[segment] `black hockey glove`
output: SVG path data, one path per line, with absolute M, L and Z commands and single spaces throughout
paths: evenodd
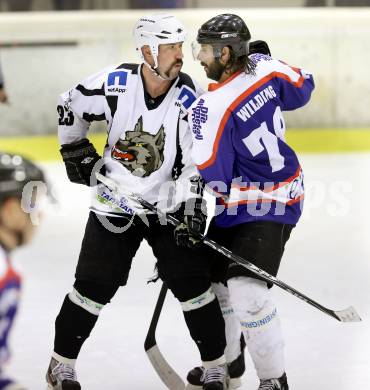
M 75 143 L 62 145 L 60 152 L 66 167 L 67 176 L 71 182 L 90 186 L 90 179 L 95 163 L 101 159 L 94 146 L 90 143 L 88 139 L 84 138 Z M 100 171 L 103 175 L 105 172 Z
M 270 49 L 266 41 L 261 40 L 257 40 L 249 43 L 249 54 L 260 53 L 260 54 L 264 54 L 270 56 L 271 56 L 271 54 Z
M 201 240 L 200 236 L 204 233 L 206 226 L 207 216 L 205 200 L 200 198 L 192 198 L 182 205 L 179 211 L 175 215 L 182 223 L 176 227 L 174 231 L 174 237 L 177 245 L 182 247 L 195 248 L 201 246 Z

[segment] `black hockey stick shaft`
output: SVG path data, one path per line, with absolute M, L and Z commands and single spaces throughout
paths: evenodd
M 340 321 L 341 320 L 334 310 L 329 309 L 320 304 L 282 281 L 264 271 L 242 257 L 235 254 L 213 241 L 205 237 L 203 241 L 205 244 L 219 252 L 233 261 L 243 266 L 267 282 L 272 283 L 276 285 L 300 299 L 332 317 Z
M 231 260 L 243 266 L 267 282 L 272 283 L 276 285 L 319 310 L 341 322 L 345 322 L 362 321 L 353 307 L 339 311 L 335 311 L 327 308 L 290 286 L 256 266 L 244 258 L 234 253 L 212 240 L 202 235 L 200 237 L 205 245 L 209 246 L 216 251 L 222 254 Z M 157 209 L 157 207 L 148 202 L 140 196 L 136 196 L 139 203 L 144 207 L 156 213 L 174 226 L 178 226 L 181 222 L 171 214 L 167 214 Z
M 147 351 L 155 345 L 156 345 L 156 339 L 155 335 L 157 326 L 161 312 L 163 307 L 167 292 L 168 289 L 166 283 L 162 283 L 162 285 L 155 307 L 153 314 L 148 331 L 146 337 L 144 344 L 144 348 L 146 352 Z
M 297 290 L 261 269 L 242 257 L 233 253 L 229 250 L 206 237 L 200 234 L 199 238 L 203 241 L 203 243 L 235 262 L 243 266 L 262 279 L 276 285 L 312 306 L 341 322 L 355 322 L 362 321 L 355 309 L 352 306 L 343 310 L 335 311 L 327 308 L 303 294 Z M 145 208 L 155 213 L 166 220 L 174 226 L 178 226 L 181 222 L 170 214 L 165 213 L 152 204 L 141 197 L 140 195 L 132 193 L 130 194 L 124 193 L 124 195 L 135 201 Z M 119 194 L 120 189 L 114 181 L 99 174 L 96 174 L 97 178 L 115 193 Z M 116 207 L 120 208 L 117 202 L 112 201 Z

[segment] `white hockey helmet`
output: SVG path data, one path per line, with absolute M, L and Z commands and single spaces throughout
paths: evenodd
M 134 27 L 134 36 L 136 49 L 141 59 L 145 61 L 144 57 L 142 54 L 141 48 L 147 44 L 150 48 L 155 63 L 154 68 L 158 68 L 158 62 L 157 58 L 160 44 L 166 44 L 182 42 L 186 39 L 187 33 L 182 23 L 178 19 L 171 15 L 163 13 L 146 16 L 141 17 Z

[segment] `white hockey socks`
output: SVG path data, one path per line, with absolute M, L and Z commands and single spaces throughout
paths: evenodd
M 213 368 L 221 365 L 225 365 L 226 364 L 226 360 L 224 355 L 219 358 L 212 361 L 202 361 L 202 366 L 206 369 Z
M 207 305 L 212 302 L 215 298 L 215 294 L 210 287 L 209 289 L 200 295 L 196 297 L 184 302 L 180 302 L 183 312 L 187 312 L 199 309 Z
M 226 359 L 227 363 L 230 363 L 236 359 L 240 355 L 241 351 L 240 337 L 242 332 L 240 322 L 238 318 L 235 314 L 231 304 L 230 298 L 230 294 L 228 288 L 222 283 L 212 283 L 212 288 L 217 297 L 224 318 L 225 324 L 226 345 L 225 352 Z
M 58 363 L 62 363 L 70 366 L 74 368 L 75 368 L 76 360 L 77 359 L 69 359 L 64 357 L 60 355 L 55 352 L 52 353 L 52 358 L 54 358 Z
M 248 277 L 235 277 L 228 280 L 228 286 L 232 305 L 235 312 L 240 321 L 248 350 L 254 363 L 259 379 L 265 379 L 278 378 L 285 372 L 284 351 L 284 345 L 280 322 L 275 305 L 272 300 L 271 293 L 265 282 Z

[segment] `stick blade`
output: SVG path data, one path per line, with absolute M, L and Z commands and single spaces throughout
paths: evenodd
M 185 383 L 181 378 L 172 368 L 167 362 L 164 358 L 157 345 L 154 346 L 146 351 L 146 352 L 151 363 L 154 368 L 164 384 L 166 385 L 168 389 L 173 390 L 185 390 Z
M 343 310 L 338 311 L 334 311 L 335 314 L 339 321 L 344 322 L 358 322 L 362 321 L 356 310 L 353 306 L 351 306 Z

